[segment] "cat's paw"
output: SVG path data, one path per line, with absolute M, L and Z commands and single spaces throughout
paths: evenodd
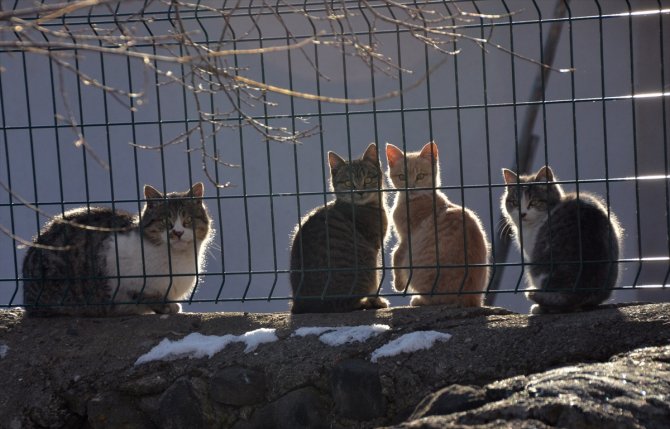
M 413 296 L 410 301 L 410 305 L 413 306 L 421 306 L 430 305 L 426 297 L 420 296 Z
M 361 308 L 366 309 L 374 309 L 387 308 L 390 306 L 390 302 L 387 299 L 379 297 L 369 297 L 362 300 L 362 304 Z
M 544 308 L 538 304 L 533 304 L 530 309 L 530 313 L 531 315 L 548 314 L 549 312 Z
M 152 308 L 156 314 L 173 314 L 180 313 L 181 311 L 181 305 L 178 303 L 167 303 L 160 305 L 152 306 Z

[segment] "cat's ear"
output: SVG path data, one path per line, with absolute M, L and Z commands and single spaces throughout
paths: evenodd
M 370 143 L 370 144 L 367 148 L 362 158 L 362 159 L 367 160 L 371 162 L 376 165 L 379 164 L 378 154 L 377 147 L 376 143 Z
M 341 157 L 334 152 L 330 151 L 328 153 L 328 160 L 331 171 L 332 172 L 334 172 L 346 164 L 346 161 Z
M 437 162 L 438 158 L 438 150 L 437 146 L 434 142 L 430 141 L 432 142 L 427 143 L 422 149 L 420 153 L 420 157 Z
M 536 182 L 540 182 L 549 181 L 549 182 L 554 181 L 554 175 L 552 169 L 548 166 L 544 166 L 540 168 L 540 169 L 537 173 L 535 179 Z
M 194 197 L 199 198 L 203 197 L 204 193 L 204 184 L 201 182 L 197 182 L 199 183 L 194 184 L 192 188 L 190 190 L 190 195 Z
M 163 194 L 159 191 L 150 185 L 148 185 L 148 184 L 144 186 L 144 195 L 147 200 L 152 199 L 161 199 L 163 198 Z
M 162 193 L 150 185 L 144 185 L 144 195 L 146 200 L 146 207 L 152 207 L 157 204 L 157 200 L 161 200 L 165 197 Z
M 401 149 L 390 143 L 386 143 L 386 154 L 389 166 L 394 167 L 397 162 L 401 161 L 404 155 Z
M 517 174 L 513 172 L 513 171 L 506 168 L 502 168 L 503 177 L 504 179 L 506 184 L 516 184 L 518 180 L 517 179 Z

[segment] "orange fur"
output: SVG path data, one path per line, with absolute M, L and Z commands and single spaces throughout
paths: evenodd
M 485 291 L 489 277 L 489 268 L 470 264 L 488 264 L 489 244 L 479 219 L 473 211 L 450 202 L 444 194 L 435 189 L 411 189 L 416 188 L 434 188 L 439 186 L 439 165 L 437 161 L 437 146 L 433 144 L 432 150 L 429 142 L 421 152 L 408 153 L 406 171 L 402 151 L 391 144 L 387 146 L 387 158 L 389 162 L 389 177 L 398 194 L 392 209 L 394 230 L 399 242 L 392 252 L 394 271 L 393 286 L 395 290 L 426 294 L 412 297 L 411 305 L 426 305 L 445 304 L 460 307 L 473 307 L 483 305 L 483 294 L 461 293 Z M 429 296 L 432 292 L 440 295 Z

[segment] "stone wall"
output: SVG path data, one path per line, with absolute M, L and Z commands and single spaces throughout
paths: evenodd
M 594 410 L 607 408 L 611 414 L 645 415 L 636 425 L 667 427 L 669 347 L 643 348 L 670 344 L 670 304 L 607 306 L 594 311 L 574 314 L 532 316 L 513 314 L 498 308 L 459 310 L 436 307 L 391 309 L 340 314 L 189 314 L 92 319 L 56 318 L 46 319 L 26 318 L 21 310 L 0 311 L 0 407 L 0 426 L 14 428 L 45 427 L 135 428 L 227 428 L 374 427 L 400 425 L 404 427 L 436 427 L 527 422 L 534 427 L 563 426 L 570 414 L 584 419 L 583 427 L 598 421 Z M 164 338 L 177 339 L 195 331 L 207 335 L 241 334 L 259 328 L 275 328 L 279 340 L 245 354 L 243 344 L 233 344 L 213 356 L 196 359 L 185 358 L 134 365 L 135 361 Z M 354 325 L 387 324 L 392 329 L 364 342 L 333 347 L 322 343 L 316 336 L 292 337 L 297 327 Z M 435 330 L 453 335 L 451 339 L 424 350 L 370 361 L 370 352 L 402 334 L 420 330 Z M 572 403 L 589 412 L 574 411 Z M 646 410 L 636 414 L 634 406 Z
M 518 376 L 492 383 L 482 387 L 452 385 L 424 398 L 408 421 L 396 428 L 438 428 L 462 426 L 490 427 L 494 428 L 545 427 L 576 428 L 670 428 L 670 346 L 659 346 L 639 349 L 616 356 L 606 363 L 585 364 L 563 367 L 529 376 Z

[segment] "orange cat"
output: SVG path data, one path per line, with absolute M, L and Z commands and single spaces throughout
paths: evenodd
M 406 157 L 402 150 L 391 144 L 387 144 L 386 151 L 389 168 L 388 175 L 394 188 L 398 189 L 396 199 L 392 209 L 393 224 L 398 243 L 392 253 L 394 271 L 393 286 L 395 290 L 424 294 L 413 296 L 410 303 L 414 306 L 444 304 L 460 307 L 474 307 L 483 305 L 483 294 L 471 293 L 485 291 L 489 277 L 488 260 L 489 244 L 479 219 L 473 211 L 450 202 L 446 196 L 436 188 L 440 186 L 440 180 L 437 145 L 431 141 L 423 147 L 421 151 L 408 153 Z

